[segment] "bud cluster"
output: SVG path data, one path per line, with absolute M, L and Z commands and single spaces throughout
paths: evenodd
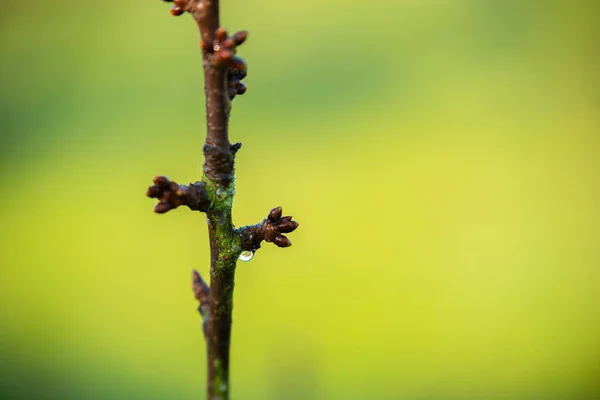
M 245 61 L 236 55 L 236 47 L 242 44 L 246 39 L 248 35 L 248 31 L 239 31 L 230 36 L 225 28 L 219 27 L 214 33 L 214 38 L 212 42 L 204 40 L 200 41 L 200 46 L 212 65 L 216 67 L 227 67 L 227 87 L 229 100 L 232 100 L 235 96 L 244 94 L 248 87 L 240 81 L 247 75 L 247 65 Z M 195 0 L 163 0 L 174 3 L 169 12 L 175 16 L 179 16 L 186 12 L 195 13 L 200 6 Z
M 206 211 L 208 208 L 208 198 L 203 184 L 200 182 L 186 186 L 178 184 L 164 176 L 157 176 L 153 178 L 154 185 L 148 188 L 146 195 L 151 198 L 158 198 L 160 202 L 155 205 L 154 212 L 161 214 L 183 205 L 187 206 L 193 210 Z
M 276 207 L 271 210 L 267 218 L 263 221 L 264 237 L 265 241 L 274 243 L 279 247 L 288 247 L 292 244 L 289 238 L 288 238 L 280 233 L 291 233 L 299 226 L 299 222 L 292 220 L 292 216 L 286 216 L 282 217 L 282 207 Z
M 255 251 L 261 247 L 260 244 L 263 240 L 268 242 L 272 242 L 279 247 L 288 247 L 292 245 L 291 241 L 282 233 L 291 233 L 299 226 L 299 222 L 292 220 L 292 216 L 282 216 L 282 207 L 276 207 L 271 210 L 267 218 L 260 223 L 253 225 L 240 228 L 239 230 L 242 240 L 242 250 Z
M 246 39 L 248 35 L 248 31 L 239 31 L 230 36 L 224 28 L 221 27 L 216 30 L 213 43 L 209 43 L 204 40 L 200 42 L 200 46 L 205 53 L 211 55 L 211 61 L 214 66 L 219 67 L 226 67 L 228 72 L 227 76 L 228 94 L 231 100 L 237 95 L 241 95 L 246 92 L 247 86 L 240 81 L 247 76 L 247 63 L 241 58 L 235 55 L 237 46 L 241 45 Z

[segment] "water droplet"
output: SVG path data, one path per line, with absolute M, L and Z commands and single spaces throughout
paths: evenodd
M 239 260 L 246 262 L 250 261 L 253 257 L 254 253 L 251 251 L 242 251 L 239 256 Z

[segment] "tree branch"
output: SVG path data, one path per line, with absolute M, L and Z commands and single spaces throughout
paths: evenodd
M 191 209 L 205 212 L 207 216 L 211 258 L 210 273 L 210 289 L 197 271 L 193 272 L 192 285 L 195 296 L 199 303 L 198 310 L 202 317 L 204 335 L 207 347 L 207 368 L 208 376 L 207 391 L 209 400 L 227 400 L 229 396 L 229 352 L 230 348 L 234 281 L 236 262 L 242 250 L 256 251 L 263 240 L 274 243 L 280 247 L 287 247 L 292 244 L 282 233 L 292 232 L 299 225 L 289 217 L 281 217 L 281 207 L 273 209 L 267 219 L 256 225 L 234 229 L 231 212 L 235 190 L 234 181 L 234 168 L 235 154 L 241 148 L 241 143 L 229 144 L 228 127 L 231 104 L 234 97 L 245 93 L 247 88 L 241 81 L 247 74 L 247 63 L 236 55 L 236 48 L 246 40 L 248 34 L 245 30 L 237 32 L 231 36 L 219 25 L 219 0 L 165 0 L 173 3 L 170 13 L 177 16 L 187 12 L 193 16 L 200 31 L 204 73 L 204 87 L 206 98 L 206 112 L 207 134 L 203 149 L 205 160 L 203 168 L 204 174 L 200 182 L 184 186 L 161 176 L 154 178 L 154 185 L 148 189 L 147 196 L 160 199 L 154 210 L 161 214 L 184 204 Z

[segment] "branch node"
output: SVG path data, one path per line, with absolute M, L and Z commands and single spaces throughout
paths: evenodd
M 230 144 L 226 150 L 218 146 L 207 143 L 205 143 L 203 149 L 205 158 L 204 167 L 204 172 L 207 178 L 212 181 L 216 181 L 223 185 L 226 185 L 233 180 L 234 155 L 241 146 L 241 143 L 239 146 Z

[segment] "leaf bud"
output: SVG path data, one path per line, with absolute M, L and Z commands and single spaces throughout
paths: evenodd
M 235 33 L 232 37 L 234 44 L 237 46 L 241 45 L 247 38 L 248 34 L 248 31 L 244 30 L 245 31 L 239 31 Z
M 146 196 L 153 198 L 156 198 L 160 196 L 161 192 L 160 188 L 158 186 L 154 185 L 149 187 L 146 193 Z
M 181 7 L 175 6 L 173 6 L 170 10 L 171 15 L 175 16 L 179 16 L 183 14 L 184 12 L 184 11 Z
M 225 28 L 221 27 L 219 27 L 215 32 L 215 39 L 219 41 L 220 41 L 224 40 L 227 36 L 227 32 Z
M 241 95 L 243 95 L 247 90 L 247 85 L 239 81 L 236 87 L 236 94 Z
M 229 63 L 229 73 L 231 77 L 236 78 L 240 80 L 246 77 L 248 68 L 246 62 L 241 58 L 235 55 Z
M 282 212 L 282 207 L 280 206 L 272 209 L 268 215 L 268 219 L 272 222 L 276 222 L 277 221 L 281 218 Z
M 285 233 L 289 233 L 294 231 L 299 225 L 299 223 L 295 221 L 283 221 L 278 224 L 278 228 L 280 232 Z
M 158 213 L 160 214 L 165 213 L 171 209 L 172 208 L 170 204 L 165 202 L 160 202 L 154 206 L 154 212 Z
M 292 245 L 291 241 L 285 236 L 283 235 L 279 235 L 274 238 L 273 243 L 277 245 L 278 247 L 282 247 L 282 248 L 291 246 Z

